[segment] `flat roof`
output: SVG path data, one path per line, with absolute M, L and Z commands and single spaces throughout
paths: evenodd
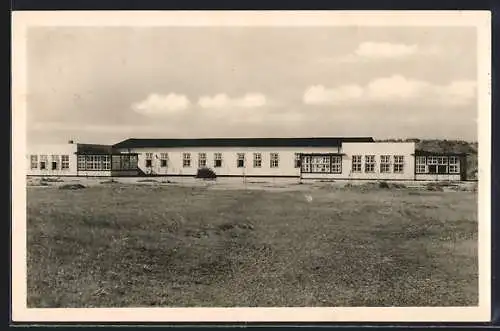
M 340 147 L 343 142 L 374 142 L 373 137 L 312 137 L 310 138 L 211 138 L 171 139 L 143 138 L 131 138 L 113 145 L 113 148 L 137 148 L 160 147 L 170 148 L 175 147 Z

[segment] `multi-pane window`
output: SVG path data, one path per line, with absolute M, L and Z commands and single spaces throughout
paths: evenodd
M 459 173 L 459 158 L 456 156 L 450 156 L 449 159 L 449 172 L 453 174 Z
M 102 166 L 103 170 L 111 170 L 111 163 L 110 156 L 108 155 L 103 155 L 101 159 L 102 159 Z
M 242 168 L 245 167 L 245 154 L 243 153 L 237 153 L 237 166 L 238 168 Z
M 86 159 L 86 166 L 87 170 L 101 170 L 101 157 L 97 155 L 88 155 Z
M 59 164 L 59 156 L 57 155 L 51 155 L 51 170 L 58 170 Z
M 312 157 L 310 156 L 304 156 L 302 161 L 303 161 L 301 165 L 302 169 L 302 172 L 309 173 L 312 171 L 311 162 L 312 164 Z
M 219 168 L 217 167 L 222 167 L 222 153 L 214 153 L 214 167 Z
M 78 155 L 77 162 L 77 166 L 78 170 L 85 170 L 86 168 L 85 164 L 86 164 L 85 160 L 86 160 L 84 155 Z
M 260 168 L 262 165 L 262 157 L 261 153 L 254 153 L 253 156 L 253 164 L 254 168 Z
M 301 154 L 299 153 L 295 153 L 294 166 L 296 168 L 300 168 L 301 164 L 300 166 L 301 160 Z
M 133 170 L 137 169 L 138 158 L 137 155 L 130 155 L 124 154 L 126 155 L 113 155 L 112 158 L 112 162 L 113 170 Z
M 62 155 L 61 158 L 61 169 L 66 170 L 64 169 L 69 169 L 69 155 Z
M 207 166 L 207 158 L 206 153 L 199 153 L 198 156 L 198 166 L 199 168 L 203 168 Z
M 375 155 L 365 155 L 365 172 L 375 172 Z
M 43 170 L 47 169 L 47 155 L 41 155 L 40 158 L 40 169 Z
M 448 157 L 444 156 L 439 156 L 438 159 L 438 173 L 443 174 L 449 173 L 448 172 Z
M 163 167 L 167 167 L 168 163 L 168 153 L 160 153 L 160 166 Z
M 395 155 L 394 158 L 394 173 L 403 173 L 404 171 L 404 156 L 400 155 Z
M 30 168 L 33 169 L 37 169 L 38 167 L 38 156 L 36 155 L 30 155 Z
M 352 172 L 361 172 L 362 168 L 362 162 L 361 155 L 353 155 L 352 158 Z
M 330 157 L 328 156 L 313 156 L 311 161 L 312 165 L 312 172 L 317 173 L 326 173 L 330 172 Z
M 331 171 L 332 173 L 336 173 L 338 174 L 342 172 L 342 157 L 340 156 L 332 156 L 332 162 Z
M 417 156 L 416 159 L 416 173 L 427 173 L 426 157 L 424 156 Z
M 148 167 L 152 167 L 152 165 L 153 153 L 145 153 L 145 166 Z
M 438 173 L 438 158 L 435 156 L 428 156 L 427 158 L 428 172 L 433 174 Z
M 270 153 L 270 167 L 273 168 L 278 168 L 279 166 L 279 154 L 277 153 Z
M 380 158 L 380 172 L 383 173 L 389 173 L 391 169 L 390 155 L 381 155 Z
M 189 153 L 183 153 L 183 167 L 191 167 L 191 154 Z

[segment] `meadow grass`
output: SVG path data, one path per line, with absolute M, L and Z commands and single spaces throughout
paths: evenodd
M 28 307 L 67 307 L 222 306 L 226 307 L 305 306 L 455 306 L 478 305 L 477 214 L 477 195 L 473 192 L 437 192 L 402 190 L 315 189 L 308 192 L 295 191 L 273 192 L 262 190 L 213 190 L 201 187 L 151 186 L 118 184 L 89 187 L 79 190 L 62 190 L 51 187 L 28 187 L 27 225 L 28 257 Z

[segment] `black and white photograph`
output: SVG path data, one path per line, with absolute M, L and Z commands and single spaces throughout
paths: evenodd
M 490 308 L 490 23 L 490 12 L 234 12 L 47 12 L 14 13 L 13 18 L 13 219 L 13 316 L 21 320 L 102 321 L 294 321 L 489 320 Z

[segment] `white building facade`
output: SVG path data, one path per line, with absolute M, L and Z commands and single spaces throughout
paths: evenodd
M 416 150 L 414 142 L 376 142 L 370 137 L 345 137 L 341 138 L 249 138 L 209 139 L 128 139 L 112 146 L 81 144 L 53 145 L 38 146 L 28 152 L 28 175 L 49 176 L 182 176 L 195 177 L 199 169 L 209 168 L 219 177 L 286 177 L 316 180 L 322 179 L 391 180 L 409 181 L 414 180 L 444 180 L 455 181 L 464 180 L 465 159 L 463 155 L 453 154 L 434 154 Z

